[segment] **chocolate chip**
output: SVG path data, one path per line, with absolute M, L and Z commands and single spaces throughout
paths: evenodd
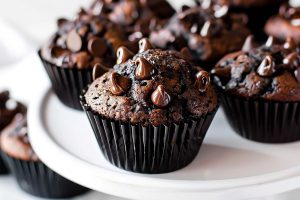
M 139 43 L 139 51 L 140 53 L 148 50 L 153 48 L 150 42 L 147 38 L 144 38 L 140 40 Z
M 88 65 L 89 63 L 89 54 L 87 52 L 83 51 L 78 53 L 77 53 L 72 56 L 73 62 L 77 65 L 78 69 L 83 69 L 89 67 Z
M 256 47 L 256 45 L 254 41 L 254 37 L 253 35 L 249 35 L 246 39 L 243 45 L 242 50 L 243 51 L 247 52 L 251 50 Z
M 130 87 L 131 85 L 131 79 L 127 77 L 121 75 L 115 72 L 112 72 L 110 80 L 111 85 L 110 90 L 114 95 L 122 95 L 126 93 Z
M 201 71 L 199 71 L 196 75 L 195 87 L 201 92 L 205 92 L 210 84 L 210 76 L 208 72 L 203 70 Z
M 269 55 L 267 55 L 261 63 L 258 68 L 257 71 L 258 74 L 263 77 L 267 77 L 272 76 L 275 72 L 276 71 L 275 68 L 275 62 L 274 62 L 272 57 Z
M 153 65 L 146 60 L 145 58 L 141 57 L 139 57 L 135 62 L 135 63 L 137 66 L 136 71 L 135 69 L 135 73 L 136 79 L 140 80 L 144 80 L 150 78 L 151 76 L 151 74 L 153 70 Z
M 68 33 L 66 42 L 68 49 L 72 51 L 73 52 L 77 52 L 81 50 L 82 46 L 82 40 L 80 36 L 76 31 L 74 28 L 73 30 Z
M 116 54 L 117 54 L 117 64 L 121 64 L 127 61 L 128 59 L 133 57 L 134 55 L 131 51 L 126 48 L 127 47 L 121 46 L 123 47 L 119 47 Z
M 296 47 L 296 42 L 292 39 L 294 38 L 288 37 L 285 42 L 283 46 L 285 49 L 292 49 Z
M 216 18 L 220 18 L 225 16 L 225 14 L 226 16 L 229 10 L 229 7 L 227 5 L 223 5 L 222 7 L 215 11 L 214 15 Z
M 284 58 L 283 60 L 283 64 L 288 65 L 287 67 L 289 68 L 293 68 L 292 69 L 296 66 L 298 66 L 299 62 L 299 54 L 296 52 L 292 52 L 294 53 L 291 53 Z
M 300 67 L 298 67 L 295 71 L 294 73 L 296 78 L 300 84 Z
M 87 47 L 89 52 L 96 57 L 101 57 L 106 52 L 107 48 L 105 40 L 101 38 L 97 37 L 91 37 L 93 38 L 89 39 Z
M 67 54 L 68 54 L 68 50 L 66 50 L 58 46 L 54 46 L 50 48 L 50 53 L 52 57 L 57 58 L 58 58 Z
M 161 107 L 162 108 L 167 106 L 171 101 L 171 96 L 165 91 L 167 90 L 165 90 L 163 85 L 159 85 L 156 89 L 152 94 L 151 96 L 151 100 L 154 105 L 158 107 Z
M 70 21 L 64 18 L 60 18 L 57 20 L 57 24 L 58 28 L 60 28 L 66 23 Z
M 109 71 L 109 69 L 103 65 L 99 63 L 98 63 L 93 67 L 93 71 L 92 74 L 93 80 L 95 80 L 101 76 L 105 73 Z
M 78 33 L 81 37 L 85 37 L 87 33 L 89 30 L 88 26 L 85 25 L 83 26 L 78 29 Z
M 266 47 L 271 47 L 275 42 L 275 40 L 273 36 L 269 36 L 265 44 Z
M 92 29 L 94 34 L 96 35 L 101 33 L 104 29 L 104 27 L 100 20 L 93 20 L 95 21 L 91 22 L 91 27 Z
M 211 7 L 212 3 L 212 0 L 203 0 L 201 4 L 201 6 L 203 9 L 207 9 Z
M 181 54 L 186 60 L 191 61 L 193 60 L 193 57 L 190 51 L 187 47 L 185 47 L 181 49 L 180 52 Z
M 210 35 L 211 22 L 210 21 L 206 21 L 203 26 L 200 32 L 200 35 L 203 37 L 211 36 Z

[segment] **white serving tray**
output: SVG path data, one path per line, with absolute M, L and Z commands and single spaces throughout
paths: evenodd
M 73 181 L 92 189 L 116 196 L 133 199 L 153 200 L 162 199 L 168 200 L 181 199 L 189 200 L 208 199 L 244 199 L 264 197 L 300 188 L 300 160 L 297 155 L 300 150 L 300 142 L 279 145 L 261 144 L 245 140 L 234 133 L 225 120 L 222 110 L 219 111 L 208 133 L 200 152 L 194 162 L 185 168 L 172 173 L 157 175 L 146 175 L 127 172 L 116 168 L 106 161 L 100 151 L 88 121 L 84 113 L 70 109 L 59 102 L 51 89 L 37 92 L 29 110 L 29 131 L 32 144 L 36 152 L 43 162 L 58 173 Z

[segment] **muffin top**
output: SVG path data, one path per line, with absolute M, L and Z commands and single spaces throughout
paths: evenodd
M 0 138 L 0 144 L 1 150 L 10 156 L 17 159 L 28 161 L 37 161 L 39 160 L 37 156 L 34 152 L 30 144 L 28 136 L 27 121 L 26 117 L 23 112 L 22 114 L 18 113 L 14 118 L 12 122 L 3 130 L 1 135 Z
M 82 9 L 76 16 L 74 20 L 60 19 L 57 20 L 58 30 L 45 45 L 41 48 L 41 56 L 47 61 L 58 66 L 63 67 L 71 68 L 75 67 L 79 69 L 92 67 L 97 63 L 107 66 L 113 66 L 116 58 L 115 53 L 119 46 L 126 46 L 132 50 L 137 49 L 137 44 L 135 48 L 133 43 L 127 40 L 128 35 L 122 27 L 112 22 L 106 14 L 94 15 Z
M 247 17 L 243 14 L 228 13 L 228 5 L 221 6 L 217 6 L 213 4 L 209 4 L 190 8 L 186 6 L 182 7 L 182 11 L 178 12 L 164 27 L 151 33 L 150 38 L 151 43 L 156 47 L 164 49 L 174 49 L 179 51 L 186 47 L 193 58 L 194 63 L 201 63 L 201 65 L 210 68 L 223 56 L 228 53 L 237 50 L 241 48 L 245 39 L 249 33 L 247 26 Z
M 300 49 L 298 45 L 290 38 L 282 44 L 276 44 L 274 38 L 270 37 L 265 45 L 255 48 L 251 48 L 251 44 L 248 38 L 247 44 L 243 50 L 226 56 L 220 61 L 212 71 L 213 74 L 218 85 L 231 94 L 238 95 L 247 98 L 254 98 L 285 102 L 291 102 L 300 101 L 300 54 L 299 56 Z
M 260 7 L 267 6 L 284 2 L 285 0 L 199 0 L 200 3 L 208 3 L 212 2 L 216 4 L 223 5 L 228 5 L 231 7 L 252 8 L 250 7 Z
M 21 113 L 26 112 L 26 107 L 20 103 L 16 102 L 15 100 L 11 99 L 8 91 L 4 91 L 0 92 L 0 132 L 12 121 L 14 117 L 17 113 Z
M 300 7 L 292 7 L 292 6 L 288 4 L 284 4 L 280 7 L 279 12 L 279 14 L 269 19 L 265 26 L 265 31 L 266 33 L 275 37 L 279 39 L 283 40 L 288 37 L 289 37 L 293 38 L 296 42 L 300 43 Z
M 140 49 L 140 53 L 135 55 L 125 52 L 119 55 L 120 64 L 115 65 L 113 70 L 108 72 L 93 82 L 84 96 L 87 105 L 95 112 L 107 118 L 135 124 L 139 123 L 145 126 L 150 125 L 157 126 L 164 124 L 178 123 L 190 119 L 199 118 L 215 110 L 218 105 L 217 95 L 212 84 L 210 82 L 210 77 L 208 73 L 200 68 L 194 66 L 186 60 L 184 56 L 175 51 L 165 51 L 157 49 L 149 49 L 151 47 L 147 40 L 143 40 L 145 45 Z

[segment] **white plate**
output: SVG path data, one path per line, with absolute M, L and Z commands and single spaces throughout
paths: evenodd
M 223 113 L 219 111 L 208 133 L 204 143 L 195 161 L 184 169 L 172 173 L 157 175 L 147 175 L 131 173 L 118 169 L 106 161 L 100 152 L 88 121 L 84 113 L 72 110 L 62 105 L 52 91 L 50 90 L 36 94 L 36 102 L 32 103 L 29 112 L 29 118 L 30 138 L 33 146 L 41 160 L 54 170 L 69 179 L 80 184 L 95 190 L 122 197 L 133 199 L 143 198 L 143 200 L 165 199 L 165 200 L 210 198 L 219 199 L 239 199 L 263 197 L 300 188 L 300 160 L 297 155 L 300 150 L 300 143 L 273 145 L 262 144 L 248 141 L 234 134 L 224 118 Z

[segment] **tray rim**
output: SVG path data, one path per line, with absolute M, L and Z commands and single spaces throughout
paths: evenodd
M 223 199 L 227 197 L 230 199 L 238 199 L 260 197 L 278 194 L 300 188 L 300 166 L 296 166 L 288 169 L 261 175 L 240 178 L 221 180 L 170 180 L 154 177 L 145 176 L 133 173 L 127 174 L 99 167 L 90 163 L 84 161 L 63 149 L 61 146 L 57 145 L 48 133 L 44 126 L 43 117 L 44 112 L 42 109 L 45 105 L 47 99 L 51 95 L 55 95 L 50 88 L 38 94 L 29 108 L 28 117 L 28 124 L 34 124 L 29 126 L 29 135 L 32 145 L 40 159 L 49 167 L 61 175 L 77 183 L 98 191 L 122 197 L 138 199 L 137 194 L 127 193 L 122 193 L 107 187 L 108 185 L 133 187 L 135 189 L 154 191 L 161 189 L 160 198 L 163 195 L 168 199 L 184 195 L 190 199 L 205 198 Z M 73 173 L 78 170 L 87 170 L 82 174 Z M 146 197 L 148 199 L 154 199 L 154 195 Z M 66 162 L 53 162 L 58 159 Z M 54 152 L 51 154 L 48 153 L 50 149 Z M 77 165 L 76 170 L 71 167 Z M 65 170 L 67 166 L 72 170 Z

